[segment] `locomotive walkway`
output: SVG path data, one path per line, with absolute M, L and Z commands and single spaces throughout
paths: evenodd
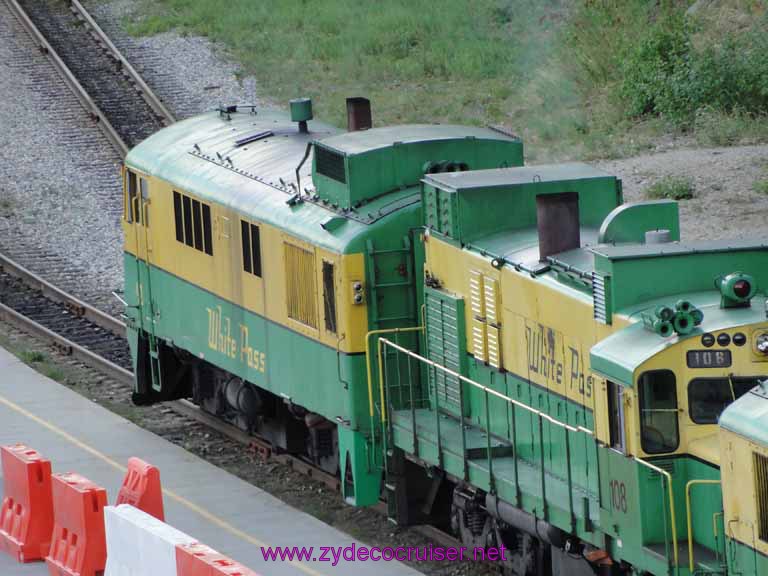
M 130 456 L 139 456 L 160 468 L 165 495 L 166 522 L 265 576 L 385 575 L 398 576 L 417 575 L 416 571 L 399 562 L 339 562 L 335 567 L 329 562 L 268 562 L 263 559 L 261 547 L 278 546 L 321 547 L 325 546 L 342 547 L 361 544 L 351 537 L 298 510 L 294 509 L 266 493 L 95 404 L 29 368 L 8 352 L 0 348 L 0 445 L 22 442 L 36 449 L 52 462 L 54 473 L 75 471 L 107 489 L 110 504 L 114 502 L 124 474 L 124 466 Z M 17 564 L 7 555 L 0 552 L 0 573 L 4 576 L 34 576 L 47 574 L 45 563 Z M 0 493 L 2 493 L 2 474 L 0 470 Z

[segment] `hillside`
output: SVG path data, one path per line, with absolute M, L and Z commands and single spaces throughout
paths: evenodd
M 143 0 L 140 11 L 126 23 L 133 34 L 152 34 L 172 29 L 203 35 L 223 45 L 240 65 L 243 74 L 258 77 L 260 94 L 280 103 L 299 94 L 314 97 L 318 117 L 343 124 L 343 98 L 350 95 L 370 96 L 378 124 L 421 121 L 501 124 L 525 137 L 530 158 L 539 161 L 552 158 L 624 156 L 652 149 L 661 139 L 682 138 L 692 145 L 733 145 L 768 140 L 768 4 L 765 0 L 624 1 L 566 0 L 390 0 L 386 2 L 342 0 L 290 0 L 255 2 L 248 0 Z

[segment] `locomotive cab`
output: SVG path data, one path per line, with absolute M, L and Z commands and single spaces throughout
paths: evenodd
M 682 250 L 680 244 L 669 247 L 596 248 L 616 283 L 644 258 L 675 258 L 678 270 L 688 270 L 685 281 L 670 268 L 669 275 L 676 285 L 713 282 L 713 289 L 671 294 L 628 306 L 619 315 L 632 322 L 594 346 L 591 351 L 591 369 L 605 380 L 606 402 L 604 437 L 611 449 L 605 463 L 606 477 L 611 479 L 605 487 L 617 522 L 617 536 L 636 533 L 634 544 L 662 555 L 669 549 L 673 523 L 678 545 L 678 563 L 692 571 L 722 571 L 725 565 L 728 524 L 723 522 L 721 470 L 723 455 L 717 426 L 722 414 L 758 385 L 768 372 L 768 357 L 760 344 L 768 337 L 768 324 L 762 297 L 734 305 L 726 300 L 716 280 L 722 275 L 722 263 L 710 260 L 718 245 L 699 245 Z M 668 472 L 672 493 L 664 519 L 642 512 L 643 503 L 653 498 L 658 476 L 632 472 L 613 454 L 637 456 Z M 760 275 L 762 247 L 744 245 L 739 253 L 731 255 L 728 263 Z M 660 316 L 668 315 L 671 323 L 684 309 L 696 311 L 696 324 L 680 333 L 660 326 Z M 623 513 L 635 507 L 642 520 L 638 525 L 636 515 Z M 755 277 L 741 272 L 740 276 L 757 285 Z M 616 265 L 625 260 L 626 272 Z M 646 284 L 638 289 L 651 290 Z
M 729 573 L 753 576 L 768 573 L 768 433 L 768 381 L 763 381 L 726 409 L 720 419 L 720 439 L 723 504 L 723 523 L 726 528 L 725 541 Z

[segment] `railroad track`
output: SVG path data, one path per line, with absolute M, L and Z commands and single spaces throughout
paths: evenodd
M 129 388 L 133 388 L 133 374 L 124 323 L 56 287 L 0 253 L 0 319 L 49 343 L 59 350 L 74 357 Z M 255 451 L 264 459 L 282 463 L 336 491 L 340 491 L 340 482 L 338 478 L 293 455 L 274 452 L 270 443 L 262 438 L 251 435 L 203 411 L 196 405 L 186 400 L 169 402 L 174 411 L 222 434 L 226 437 Z M 461 546 L 455 538 L 430 525 L 421 525 L 413 528 L 420 534 L 444 546 Z M 379 513 L 386 513 L 386 504 L 380 503 L 376 508 Z
M 159 129 L 175 121 L 172 114 L 108 37 L 78 0 L 55 2 L 39 0 L 0 0 L 5 2 L 33 39 L 39 50 L 47 56 L 68 86 L 80 101 L 86 114 L 100 127 L 123 158 L 128 150 Z

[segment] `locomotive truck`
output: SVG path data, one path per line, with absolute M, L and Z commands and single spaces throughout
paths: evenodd
M 187 397 L 207 411 L 340 477 L 344 500 L 362 507 L 386 498 L 390 519 L 401 524 L 429 522 L 453 531 L 466 546 L 505 546 L 504 570 L 510 574 L 745 574 L 768 574 L 768 329 L 764 287 L 768 285 L 768 246 L 756 240 L 682 242 L 675 201 L 624 203 L 620 179 L 580 163 L 523 167 L 523 142 L 504 130 L 448 125 L 373 126 L 367 99 L 349 99 L 347 132 L 312 120 L 311 100 L 291 100 L 290 114 L 232 105 L 179 122 L 148 138 L 129 153 L 124 166 L 126 322 L 136 378 L 133 401 L 142 404 Z

